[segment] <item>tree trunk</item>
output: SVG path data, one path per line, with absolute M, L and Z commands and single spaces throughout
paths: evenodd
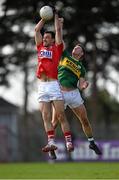
M 92 70 L 93 74 L 92 85 L 92 99 L 91 97 L 92 105 L 92 118 L 93 124 L 96 128 L 96 124 L 98 115 L 98 96 L 97 81 L 97 72 L 96 57 L 96 47 L 94 44 L 93 56 L 92 57 L 93 65 Z
M 29 93 L 28 88 L 28 69 L 27 64 L 28 63 L 24 62 L 24 68 L 23 66 L 24 76 L 24 83 L 23 81 L 24 85 L 24 98 L 23 113 L 23 130 L 24 128 L 23 135 L 23 143 L 24 141 L 23 146 L 24 146 L 23 149 L 23 160 L 25 161 L 29 161 L 29 150 L 30 152 L 29 143 L 29 132 L 28 117 L 28 97 Z

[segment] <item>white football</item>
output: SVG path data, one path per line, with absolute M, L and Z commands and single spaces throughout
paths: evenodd
M 53 17 L 53 9 L 49 6 L 43 6 L 40 10 L 40 17 L 45 20 L 48 21 L 46 20 L 51 20 Z

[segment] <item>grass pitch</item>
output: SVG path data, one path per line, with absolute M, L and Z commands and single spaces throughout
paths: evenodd
M 77 162 L 67 163 L 63 162 L 65 163 L 14 163 L 4 164 L 6 163 L 0 164 L 0 179 L 119 179 L 119 163 L 108 162 L 104 163 L 106 162 Z

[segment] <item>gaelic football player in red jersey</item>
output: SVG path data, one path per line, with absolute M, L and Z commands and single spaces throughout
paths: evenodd
M 41 30 L 45 24 L 45 22 L 42 18 L 35 27 L 35 39 L 38 55 L 38 59 L 37 76 L 39 80 L 38 83 L 39 88 L 38 89 L 38 99 L 40 106 L 40 111 L 41 111 L 45 129 L 48 139 L 48 144 L 43 148 L 42 149 L 43 152 L 47 152 L 54 153 L 57 148 L 54 141 L 55 137 L 54 129 L 51 122 L 52 118 L 52 103 L 55 108 L 58 119 L 61 124 L 61 127 L 65 137 L 67 150 L 69 151 L 73 151 L 72 139 L 70 130 L 68 122 L 65 117 L 64 108 L 64 102 L 63 98 L 57 78 L 58 76 L 58 66 L 60 58 L 62 54 L 63 48 L 62 29 L 63 23 L 63 19 L 58 17 L 58 15 L 56 12 L 54 16 L 55 34 L 54 33 L 50 31 L 46 31 L 42 38 Z M 56 158 L 55 156 L 54 159 Z

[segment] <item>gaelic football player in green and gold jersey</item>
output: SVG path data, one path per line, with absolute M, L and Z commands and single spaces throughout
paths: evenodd
M 62 57 L 59 64 L 58 71 L 58 77 L 61 87 L 61 89 L 63 93 L 65 103 L 65 107 L 68 106 L 69 106 L 78 118 L 80 121 L 84 132 L 88 139 L 89 143 L 89 148 L 95 151 L 96 154 L 101 155 L 102 153 L 98 146 L 97 145 L 94 141 L 93 134 L 90 122 L 89 121 L 87 116 L 87 112 L 85 106 L 83 102 L 84 102 L 81 96 L 80 91 L 81 91 L 87 88 L 89 83 L 86 81 L 85 76 L 86 72 L 85 68 L 82 63 L 83 60 L 85 55 L 85 50 L 82 45 L 78 44 L 73 48 L 72 53 L 72 55 L 70 55 L 65 49 L 63 52 Z M 53 116 L 52 123 L 55 128 L 57 124 L 58 123 L 57 118 L 55 111 L 55 109 L 53 109 Z

